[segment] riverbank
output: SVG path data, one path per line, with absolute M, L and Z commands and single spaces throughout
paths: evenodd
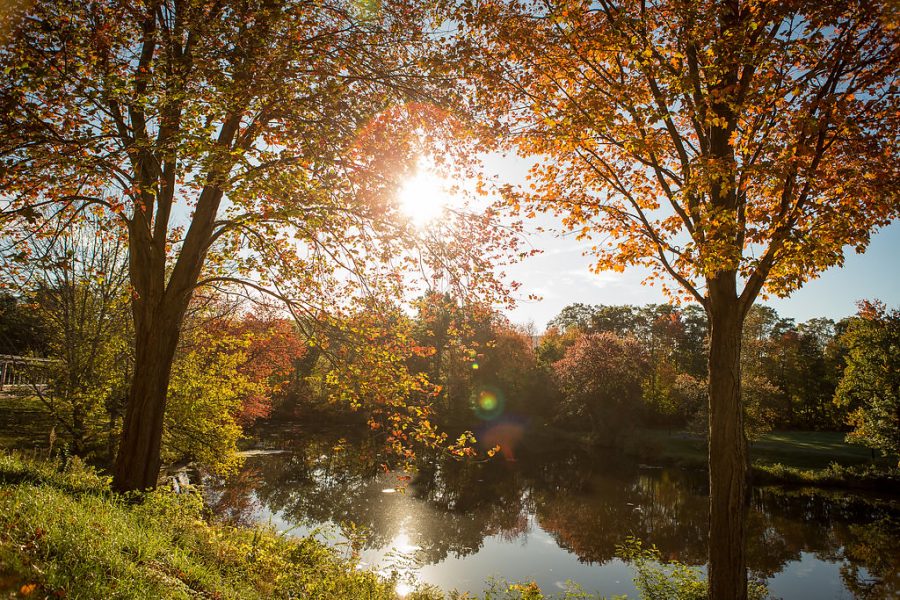
M 159 491 L 143 496 L 139 502 L 130 502 L 110 492 L 108 479 L 74 459 L 63 469 L 60 463 L 28 459 L 19 455 L 0 453 L 0 597 L 139 598 L 279 598 L 298 597 L 327 599 L 368 598 L 375 600 L 396 600 L 394 582 L 362 569 L 312 539 L 285 538 L 272 529 L 228 527 L 206 521 L 200 496 Z M 443 596 L 427 590 L 407 595 L 407 599 L 432 600 Z
M 109 491 L 109 479 L 75 458 L 66 462 L 29 458 L 19 453 L 0 451 L 0 598 L 167 598 L 307 598 L 311 600 L 479 600 L 543 600 L 551 598 L 579 598 L 586 600 L 603 598 L 569 585 L 549 596 L 534 583 L 511 584 L 498 579 L 488 584 L 483 596 L 444 592 L 428 585 L 418 590 L 360 567 L 359 563 L 314 539 L 283 535 L 269 527 L 234 527 L 212 520 L 198 493 L 176 494 L 166 489 L 126 498 Z M 701 569 L 663 560 L 659 550 L 624 536 L 616 554 L 631 565 L 640 598 L 694 599 L 707 595 Z M 765 586 L 754 583 L 750 589 L 753 600 L 766 598 Z
M 869 449 L 846 443 L 841 432 L 789 431 L 775 431 L 765 434 L 749 445 L 753 482 L 760 485 L 776 484 L 873 491 L 900 495 L 900 473 L 895 460 L 874 457 Z M 625 453 L 655 463 L 686 468 L 705 469 L 707 464 L 707 446 L 702 436 L 657 430 L 637 430 L 634 435 L 635 441 L 624 446 Z

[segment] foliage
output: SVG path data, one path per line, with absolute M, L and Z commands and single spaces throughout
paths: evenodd
M 45 352 L 52 361 L 36 368 L 48 376 L 48 386 L 34 386 L 32 391 L 53 415 L 63 443 L 71 444 L 71 452 L 85 456 L 89 453 L 96 458 L 110 459 L 117 428 L 117 418 L 121 413 L 132 371 L 131 336 L 129 329 L 129 302 L 126 270 L 127 254 L 123 241 L 103 232 L 98 218 L 90 218 L 61 232 L 53 243 L 39 238 L 31 240 L 32 262 L 24 271 L 6 268 L 1 283 L 15 288 L 31 302 L 33 318 L 39 321 L 44 332 Z M 3 260 L 4 266 L 10 267 L 9 260 Z
M 875 465 L 853 465 L 847 466 L 833 461 L 829 466 L 819 469 L 809 469 L 787 466 L 780 463 L 769 464 L 755 463 L 753 468 L 755 481 L 761 484 L 787 484 L 822 487 L 822 488 L 867 489 L 884 492 L 900 490 L 900 471 L 896 468 L 886 468 Z
M 598 333 L 581 336 L 553 366 L 565 399 L 559 411 L 569 416 L 587 420 L 591 425 L 592 431 L 608 439 L 613 439 L 627 421 L 629 415 L 633 415 L 640 405 L 642 394 L 642 383 L 646 369 L 646 358 L 639 343 L 634 338 L 621 338 L 611 333 Z
M 645 547 L 641 541 L 635 538 L 628 538 L 617 550 L 617 556 L 630 563 L 637 573 L 635 580 L 642 600 L 705 600 L 708 596 L 708 587 L 699 569 L 675 561 L 663 563 L 660 552 L 655 546 Z M 758 583 L 752 583 L 748 588 L 748 599 L 753 600 L 764 600 L 769 598 L 767 587 Z
M 772 293 L 786 294 L 823 269 L 842 262 L 845 245 L 863 250 L 872 229 L 897 217 L 896 98 L 893 92 L 893 50 L 896 38 L 887 3 L 877 3 L 862 11 L 853 5 L 783 4 L 738 8 L 727 2 L 589 4 L 570 0 L 557 0 L 543 4 L 520 1 L 464 3 L 462 51 L 472 58 L 470 70 L 483 84 L 474 90 L 478 104 L 522 154 L 540 157 L 531 174 L 536 194 L 527 198 L 530 210 L 560 213 L 567 227 L 585 238 L 612 232 L 617 242 L 592 245 L 597 269 L 620 270 L 635 263 L 650 267 L 653 279 L 666 272 L 681 285 L 671 293 L 705 302 L 699 280 L 729 270 L 739 270 L 748 283 L 741 300 L 751 301 L 764 283 Z
M 778 421 L 779 416 L 772 404 L 772 400 L 779 391 L 769 380 L 758 376 L 742 374 L 742 400 L 744 416 L 744 428 L 747 438 L 752 441 L 758 440 L 773 429 Z M 704 397 L 702 401 L 698 402 L 699 384 L 696 380 L 687 380 L 683 379 L 679 382 L 685 386 L 677 391 L 685 395 L 687 402 L 691 403 L 696 407 L 689 425 L 691 431 L 708 436 L 708 401 L 708 396 Z
M 9 291 L 0 289 L 0 354 L 45 356 L 47 351 L 47 341 L 48 333 L 45 325 L 37 316 L 27 298 L 19 296 Z
M 386 445 L 394 456 L 404 461 L 411 461 L 418 448 L 441 448 L 454 454 L 468 455 L 473 453 L 471 432 L 464 432 L 454 439 L 438 429 L 434 405 L 442 387 L 430 381 L 427 374 L 411 366 L 434 354 L 432 348 L 422 346 L 415 340 L 413 321 L 398 306 L 373 306 L 362 303 L 358 307 L 358 311 L 341 320 L 331 320 L 329 333 L 318 337 L 313 341 L 322 354 L 316 368 L 308 379 L 311 388 L 317 395 L 345 411 L 357 411 L 364 416 L 370 428 L 382 434 Z
M 900 374 L 900 309 L 889 310 L 881 303 L 861 302 L 858 317 L 853 319 L 842 336 L 842 343 L 848 350 L 845 370 L 835 395 L 835 402 L 850 409 L 848 421 L 854 428 L 848 436 L 848 441 L 855 441 L 879 450 L 886 455 L 900 455 Z
M 165 416 L 163 442 L 163 459 L 168 463 L 184 460 L 195 461 L 216 473 L 224 474 L 233 471 L 240 463 L 236 444 L 243 435 L 238 420 L 243 411 L 244 399 L 261 394 L 264 390 L 260 384 L 254 382 L 239 368 L 246 363 L 247 340 L 231 336 L 198 331 L 183 343 L 182 350 L 176 358 L 170 383 Z
M 415 305 L 417 311 L 413 334 L 417 343 L 423 350 L 421 360 L 412 362 L 411 368 L 428 376 L 430 382 L 438 386 L 437 402 L 445 420 L 464 421 L 469 415 L 469 400 L 478 378 L 485 353 L 492 342 L 494 323 L 500 317 L 484 304 L 467 304 L 463 299 L 447 294 L 431 293 L 416 300 Z
M 517 253 L 517 227 L 499 229 L 493 211 L 473 215 L 461 206 L 424 232 L 415 228 L 399 211 L 396 190 L 430 152 L 439 168 L 464 167 L 471 161 L 451 140 L 468 136 L 465 124 L 449 116 L 455 100 L 432 44 L 431 27 L 442 20 L 431 2 L 381 1 L 368 8 L 355 1 L 196 4 L 188 0 L 157 0 L 142 4 L 119 0 L 84 3 L 56 0 L 32 4 L 14 20 L 0 50 L 2 114 L 0 124 L 1 227 L 10 240 L 6 252 L 20 264 L 29 260 L 26 240 L 34 236 L 53 238 L 53 232 L 93 212 L 103 216 L 104 230 L 127 238 L 135 339 L 135 370 L 116 467 L 116 484 L 121 490 L 153 486 L 167 383 L 183 319 L 196 290 L 237 284 L 241 294 L 276 296 L 305 326 L 350 319 L 360 298 L 399 303 L 415 278 L 423 286 L 446 286 L 456 293 L 504 302 L 506 286 L 493 276 L 493 268 Z
M 744 318 L 761 293 L 788 295 L 825 269 L 843 263 L 845 248 L 866 249 L 872 231 L 900 216 L 897 149 L 900 100 L 895 76 L 898 35 L 891 3 L 744 3 L 736 1 L 586 2 L 582 0 L 474 0 L 461 3 L 459 53 L 468 60 L 473 100 L 506 148 L 533 159 L 529 191 L 507 193 L 509 204 L 529 216 L 541 212 L 561 216 L 564 227 L 589 244 L 596 271 L 646 266 L 649 284 L 658 282 L 673 298 L 694 300 L 705 308 L 710 320 L 709 368 L 710 518 L 710 596 L 746 598 L 744 546 L 747 452 L 740 387 L 740 338 Z
M 258 419 L 268 417 L 275 402 L 289 392 L 291 385 L 295 383 L 295 366 L 308 353 L 309 349 L 296 325 L 274 306 L 265 304 L 254 306 L 252 311 L 240 311 L 237 315 L 206 318 L 200 326 L 210 336 L 222 336 L 243 342 L 237 369 L 241 375 L 254 384 L 247 388 L 241 399 L 241 407 L 236 421 L 245 429 Z

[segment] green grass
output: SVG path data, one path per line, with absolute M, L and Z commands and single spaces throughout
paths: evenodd
M 47 448 L 49 444 L 49 433 L 53 427 L 53 419 L 46 408 L 36 397 L 25 394 L 0 392 L 0 448 L 19 449 Z
M 867 448 L 845 442 L 843 432 L 793 432 L 771 432 L 752 444 L 750 450 L 755 480 L 759 483 L 782 483 L 837 488 L 859 488 L 887 492 L 900 492 L 900 474 L 895 457 L 881 457 Z
M 281 598 L 297 597 L 331 599 L 360 598 L 395 600 L 393 582 L 361 570 L 312 539 L 288 539 L 271 530 L 234 528 L 209 523 L 202 518 L 202 504 L 198 496 L 160 491 L 145 495 L 139 502 L 129 501 L 108 491 L 108 480 L 75 460 L 63 471 L 58 463 L 35 461 L 6 453 L 0 456 L 0 587 L 0 593 L 28 592 L 35 597 L 98 598 Z M 424 591 L 418 598 L 433 598 L 433 594 Z
M 788 467 L 802 469 L 816 469 L 827 468 L 834 462 L 844 466 L 854 466 L 872 464 L 887 466 L 893 461 L 883 458 L 875 458 L 868 448 L 846 443 L 842 432 L 788 431 L 775 431 L 763 435 L 760 439 L 750 443 L 749 451 L 753 464 L 764 465 L 781 464 Z M 706 441 L 698 436 L 681 433 L 656 430 L 642 430 L 635 434 L 644 446 L 649 446 L 650 451 L 663 457 L 685 462 L 706 462 Z
M 836 432 L 793 431 L 775 431 L 764 435 L 750 444 L 749 450 L 756 483 L 778 483 L 839 488 L 858 488 L 882 491 L 900 491 L 900 474 L 895 457 L 874 457 L 868 448 L 844 442 L 844 433 Z M 643 460 L 655 460 L 686 467 L 705 468 L 707 460 L 707 448 L 705 440 L 696 435 L 658 430 L 642 430 L 635 433 L 635 442 L 625 450 Z
M 875 459 L 871 449 L 848 443 L 844 441 L 845 434 L 840 432 L 816 432 L 802 431 L 780 432 L 776 431 L 766 434 L 759 440 L 751 444 L 750 451 L 753 462 L 764 465 L 782 464 L 789 467 L 810 469 L 825 468 L 836 462 L 845 467 L 872 463 Z

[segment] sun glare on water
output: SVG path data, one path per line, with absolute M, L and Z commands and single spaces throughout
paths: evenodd
M 424 226 L 440 217 L 451 201 L 450 188 L 450 183 L 429 170 L 420 170 L 401 186 L 398 197 L 401 208 L 417 227 Z

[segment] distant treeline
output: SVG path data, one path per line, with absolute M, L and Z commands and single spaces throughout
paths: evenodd
M 472 426 L 501 414 L 540 419 L 570 430 L 590 432 L 598 441 L 614 443 L 633 426 L 691 430 L 704 434 L 707 426 L 707 317 L 699 305 L 567 305 L 539 337 L 527 328 L 513 326 L 500 315 L 458 305 L 448 296 L 436 295 L 420 300 L 415 329 L 417 342 L 433 349 L 433 354 L 412 366 L 442 386 L 437 413 L 446 422 Z M 888 452 L 896 452 L 900 433 L 896 393 L 898 380 L 899 314 L 877 302 L 861 302 L 858 314 L 836 321 L 821 317 L 798 323 L 767 306 L 754 306 L 747 315 L 742 344 L 742 372 L 746 430 L 751 438 L 771 429 L 838 430 L 852 432 L 855 439 Z

